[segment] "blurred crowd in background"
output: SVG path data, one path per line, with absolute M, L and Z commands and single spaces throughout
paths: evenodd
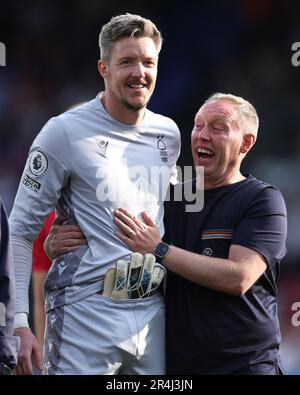
M 292 321 L 293 314 L 292 305 L 300 301 L 300 130 L 300 68 L 292 65 L 292 44 L 300 41 L 300 2 L 296 0 L 275 1 L 269 0 L 214 0 L 198 1 L 166 0 L 162 1 L 146 0 L 79 0 L 75 1 L 43 0 L 1 2 L 0 13 L 0 41 L 6 45 L 6 67 L 0 67 L 0 192 L 8 212 L 11 208 L 30 145 L 41 128 L 50 117 L 57 115 L 73 105 L 94 98 L 103 88 L 103 82 L 97 70 L 97 61 L 99 57 L 98 36 L 102 25 L 115 15 L 127 12 L 137 13 L 154 21 L 162 32 L 165 41 L 161 52 L 157 86 L 149 107 L 153 111 L 172 117 L 180 127 L 182 138 L 182 152 L 179 165 L 192 165 L 190 150 L 190 133 L 192 129 L 194 116 L 202 102 L 212 93 L 218 91 L 239 95 L 251 101 L 258 111 L 260 122 L 258 141 L 244 164 L 244 171 L 273 184 L 280 188 L 287 203 L 289 228 L 288 241 L 288 253 L 282 264 L 279 286 L 280 315 L 283 340 L 281 353 L 287 374 L 300 374 L 300 319 Z

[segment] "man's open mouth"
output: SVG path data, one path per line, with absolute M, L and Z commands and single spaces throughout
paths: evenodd
M 201 159 L 207 159 L 212 158 L 215 154 L 211 150 L 204 148 L 198 148 L 197 151 L 198 157 Z

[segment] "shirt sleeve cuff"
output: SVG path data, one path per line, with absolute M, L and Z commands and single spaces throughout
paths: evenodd
M 28 321 L 28 317 L 26 313 L 16 313 L 15 315 L 14 326 L 15 330 L 16 328 L 25 327 L 29 327 Z

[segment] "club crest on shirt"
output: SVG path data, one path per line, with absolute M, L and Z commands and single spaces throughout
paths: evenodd
M 31 173 L 36 176 L 39 176 L 46 172 L 48 165 L 48 161 L 46 156 L 40 151 L 36 151 L 31 154 L 29 161 L 29 168 Z
M 160 152 L 161 161 L 164 162 L 168 162 L 168 154 L 166 145 L 164 139 L 164 135 L 157 135 L 157 148 Z

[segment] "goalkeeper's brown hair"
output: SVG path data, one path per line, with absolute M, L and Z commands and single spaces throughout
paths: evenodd
M 138 15 L 128 13 L 120 15 L 114 17 L 102 27 L 99 37 L 100 56 L 102 60 L 108 61 L 110 57 L 111 51 L 115 43 L 121 38 L 126 37 L 130 38 L 149 37 L 154 41 L 158 53 L 160 52 L 163 40 L 161 33 L 153 22 L 139 15 Z

